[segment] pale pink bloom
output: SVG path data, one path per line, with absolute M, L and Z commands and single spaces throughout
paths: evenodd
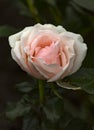
M 81 36 L 81 35 L 66 31 L 62 26 L 55 26 L 51 24 L 47 24 L 41 25 L 42 24 L 37 24 L 35 25 L 30 27 L 26 27 L 25 29 L 20 32 L 9 37 L 9 42 L 12 49 L 11 50 L 12 56 L 15 61 L 19 64 L 22 69 L 31 75 L 39 79 L 45 79 L 50 82 L 60 80 L 58 79 L 62 79 L 66 76 L 70 75 L 75 72 L 79 69 L 86 55 L 87 49 L 87 47 L 85 43 L 83 43 L 83 39 Z

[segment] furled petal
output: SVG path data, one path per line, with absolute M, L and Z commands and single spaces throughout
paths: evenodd
M 71 56 L 67 64 L 63 67 L 62 68 L 59 73 L 56 73 L 56 75 L 48 80 L 48 82 L 51 82 L 56 81 L 60 79 L 62 79 L 66 76 L 68 75 L 69 67 L 72 67 L 69 65 L 72 65 L 74 59 L 74 55 L 71 55 Z
M 49 79 L 61 71 L 61 67 L 59 65 L 55 64 L 48 64 L 50 65 L 45 64 L 45 62 L 41 59 L 36 59 L 33 63 L 35 67 L 40 73 L 41 74 L 47 79 Z
M 69 62 L 69 66 L 67 70 L 66 69 L 68 76 L 70 74 L 74 64 L 75 58 L 75 54 L 76 56 L 74 48 L 75 43 L 74 40 L 72 40 L 67 38 L 65 39 L 64 40 L 64 48 L 63 49 L 64 53 L 66 56 L 67 61 L 65 62 Z M 71 59 L 71 60 L 70 61 L 70 59 Z M 63 61 L 62 60 L 62 62 L 63 62 Z
M 83 43 L 83 37 L 82 39 L 81 35 L 72 33 L 70 32 L 64 32 L 63 35 L 63 37 L 67 37 L 71 39 L 74 39 L 75 43 L 74 44 L 75 56 L 75 60 L 73 66 L 73 68 L 71 70 L 70 74 L 71 74 L 78 70 L 80 67 L 84 58 L 85 58 L 87 50 L 87 47 L 85 43 Z
M 38 33 L 40 34 L 36 37 L 34 39 L 31 43 L 31 49 L 33 49 L 38 46 L 44 47 L 51 44 L 51 43 L 57 41 L 55 40 L 59 40 L 59 39 L 58 35 L 54 33 L 51 31 L 45 31 L 45 34 L 44 32 Z M 30 39 L 30 41 L 31 41 L 31 40 Z
M 43 61 L 47 64 L 56 64 L 60 65 L 60 61 L 61 62 L 59 57 L 59 53 L 60 45 L 58 40 L 55 44 L 54 41 L 50 46 L 46 46 L 46 47 L 40 49 L 38 53 L 35 55 L 34 54 L 35 58 L 39 58 L 43 60 L 45 60 Z M 37 48 L 36 47 L 36 49 L 37 49 Z
M 34 65 L 30 58 L 28 56 L 28 65 L 30 69 L 31 73 L 30 71 L 30 75 L 31 75 L 39 79 L 45 79 L 39 72 Z
M 15 47 L 16 48 L 13 48 L 11 52 L 12 54 L 13 59 L 19 64 L 22 69 L 28 71 L 26 72 L 30 73 L 30 70 L 26 64 L 21 54 L 20 47 L 20 46 L 19 42 L 14 43 L 16 44 Z

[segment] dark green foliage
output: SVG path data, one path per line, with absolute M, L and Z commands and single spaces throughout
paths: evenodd
M 86 0 L 73 0 L 77 5 L 81 6 L 81 7 L 91 11 L 94 12 L 94 0 L 88 0 L 90 1 Z
M 29 92 L 35 88 L 37 87 L 33 85 L 35 84 L 32 85 L 31 83 L 27 82 L 22 82 L 24 83 L 17 84 L 15 88 L 19 91 L 24 93 L 28 93 Z
M 7 37 L 19 31 L 21 29 L 17 29 L 13 27 L 5 25 L 1 25 L 3 26 L 0 26 L 0 37 Z
M 70 121 L 66 128 L 63 130 L 74 130 L 72 129 L 76 130 L 74 129 L 79 130 L 85 130 L 83 129 L 88 130 L 93 130 L 93 128 L 91 128 L 88 124 L 81 120 L 77 119 L 72 119 L 74 120 Z
M 59 120 L 63 113 L 63 100 L 61 100 L 56 97 L 57 98 L 53 98 L 47 101 L 43 108 L 44 111 L 46 115 L 47 119 L 48 119 L 53 122 L 57 121 L 58 120 Z
M 85 69 L 80 69 L 78 72 L 68 78 L 70 79 L 68 80 L 69 84 L 73 84 L 71 85 L 79 87 L 82 89 L 91 94 L 94 94 L 94 69 L 92 68 L 83 68 Z
M 8 106 L 6 112 L 6 117 L 11 120 L 13 120 L 17 118 L 18 117 L 20 117 L 24 115 L 28 114 L 31 108 L 31 105 L 26 103 L 25 98 L 24 96 L 20 101 L 14 104 L 8 104 Z

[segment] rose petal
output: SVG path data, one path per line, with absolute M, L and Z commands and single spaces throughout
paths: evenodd
M 60 38 L 55 34 L 50 31 L 49 32 L 45 32 L 44 34 L 43 31 L 41 35 L 41 33 L 36 37 L 32 40 L 31 41 L 30 45 L 28 47 L 30 50 L 30 54 L 29 55 L 33 56 L 35 52 L 35 49 L 38 47 L 44 47 L 50 44 L 52 43 L 50 42 L 54 42 Z M 27 46 L 26 47 L 27 49 Z
M 36 59 L 33 63 L 37 70 L 47 79 L 49 79 L 61 71 L 61 67 L 59 65 L 55 64 L 51 64 L 49 65 L 45 64 L 45 62 L 41 59 Z
M 65 29 L 61 26 L 60 25 L 56 27 L 56 28 L 58 32 L 59 33 L 66 32 L 66 29 Z
M 56 75 L 48 80 L 48 82 L 51 82 L 56 81 L 60 79 L 63 79 L 66 75 L 67 77 L 69 70 L 70 72 L 69 66 L 71 69 L 72 65 L 72 64 L 74 60 L 74 55 L 71 55 L 71 56 L 67 64 L 63 67 L 62 68 L 59 73 L 56 73 Z
M 16 46 L 15 43 L 15 42 L 19 42 L 20 40 L 20 36 L 21 38 L 22 31 L 20 32 L 10 36 L 9 39 L 9 43 L 12 49 L 13 48 Z
M 29 29 L 30 31 L 32 27 L 27 27 L 25 28 L 21 31 L 18 33 L 14 34 L 10 36 L 9 37 L 9 43 L 12 48 L 16 47 L 15 46 L 15 42 L 20 41 L 23 34 L 26 34 L 25 32 L 27 32 L 28 34 Z M 26 35 L 24 35 L 24 36 L 25 36 Z
M 69 75 L 71 71 L 71 69 L 72 69 L 74 64 L 75 56 L 74 43 L 75 45 L 74 40 L 68 39 L 65 40 L 64 54 L 65 54 L 67 58 L 66 57 L 67 61 L 68 63 L 69 61 L 69 66 L 67 70 L 67 74 Z
M 30 75 L 31 75 L 39 79 L 44 79 L 44 78 L 39 72 L 39 70 L 38 72 L 30 58 L 28 56 L 28 65 L 31 71 Z
M 61 77 L 64 73 L 68 67 L 68 63 L 65 67 L 61 68 L 59 72 L 57 73 L 55 74 L 57 75 L 55 75 L 46 82 L 50 82 L 57 81 L 59 79 L 61 79 Z
M 80 67 L 84 58 L 85 58 L 87 50 L 87 48 L 86 44 L 83 43 L 83 37 L 82 39 L 81 35 L 72 33 L 70 32 L 64 32 L 63 35 L 63 37 L 69 37 L 70 39 L 74 39 L 75 42 L 74 47 L 75 52 L 76 56 L 75 54 L 75 60 L 73 66 L 73 68 L 71 70 L 70 74 L 71 74 L 78 70 Z
M 19 64 L 22 69 L 28 71 L 26 72 L 30 73 L 30 70 L 26 64 L 21 54 L 20 50 L 20 46 L 19 42 L 14 43 L 16 44 L 14 49 L 11 50 L 13 51 L 11 51 L 13 59 Z
M 60 26 L 55 26 L 51 24 L 46 24 L 42 25 L 38 23 L 38 24 L 35 25 L 34 28 L 36 27 L 37 29 L 45 31 L 43 30 L 50 30 L 54 32 L 55 33 L 59 33 L 67 31 L 63 28 L 63 27 L 59 25 Z
M 43 61 L 47 64 L 56 64 L 60 65 L 60 61 L 61 62 L 59 57 L 59 53 L 60 45 L 58 40 L 55 44 L 54 42 L 49 46 L 47 46 L 39 50 L 40 51 L 36 54 L 38 55 L 33 55 L 36 57 L 34 58 L 39 58 L 43 60 L 45 60 Z M 36 49 L 37 49 L 37 48 L 36 47 Z

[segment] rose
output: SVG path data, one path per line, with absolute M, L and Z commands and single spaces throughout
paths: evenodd
M 35 25 L 30 27 L 26 27 L 25 29 L 20 32 L 9 37 L 9 42 L 12 49 L 11 50 L 12 56 L 15 61 L 19 64 L 22 69 L 31 75 L 39 79 L 45 79 L 49 81 L 49 82 L 56 81 L 60 79 L 62 79 L 66 76 L 70 75 L 75 72 L 79 69 L 86 54 L 87 48 L 86 44 L 83 43 L 83 39 L 81 36 L 81 35 L 66 31 L 62 26 L 56 26 L 49 24 L 40 25 L 42 24 L 37 24 Z

